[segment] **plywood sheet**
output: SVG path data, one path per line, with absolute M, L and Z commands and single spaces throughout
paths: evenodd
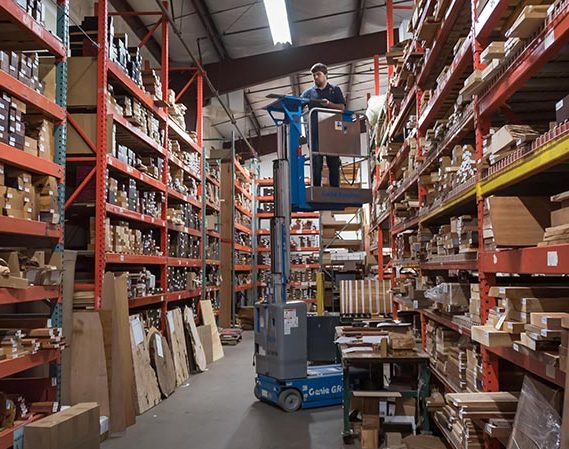
M 201 371 L 205 371 L 207 367 L 207 362 L 204 350 L 195 322 L 193 311 L 190 307 L 186 306 L 183 313 L 183 317 L 186 333 L 189 337 L 194 358 L 197 368 Z
M 73 328 L 73 300 L 75 276 L 75 268 L 77 256 L 77 251 L 64 250 L 64 265 L 62 293 L 62 308 L 63 312 L 62 329 L 66 344 L 70 347 L 72 346 Z M 71 384 L 71 351 L 67 350 L 62 352 L 61 359 L 61 402 L 64 404 L 70 404 L 70 393 L 69 389 Z
M 106 361 L 103 340 L 103 332 L 101 322 L 97 312 L 74 312 L 73 317 L 73 339 L 74 343 L 71 347 L 71 374 L 69 392 L 71 405 L 83 402 L 97 402 L 100 406 L 100 415 L 108 417 L 110 413 Z
M 133 364 L 135 381 L 136 405 L 137 414 L 141 414 L 160 402 L 161 396 L 155 371 L 153 369 L 150 362 L 150 356 L 144 330 L 139 315 L 134 315 L 129 318 L 130 324 L 131 347 L 133 358 Z
M 213 350 L 212 335 L 211 326 L 207 325 L 203 325 L 196 328 L 196 329 L 204 351 L 204 355 L 206 360 L 206 365 L 213 363 Z
M 155 328 L 151 328 L 146 336 L 147 344 L 150 349 L 150 359 L 158 379 L 158 384 L 163 395 L 166 397 L 170 396 L 175 390 L 176 386 L 176 376 L 174 364 L 171 351 L 166 338 L 162 336 L 160 332 Z
M 210 325 L 211 327 L 213 358 L 214 362 L 220 359 L 224 356 L 224 353 L 219 334 L 215 318 L 213 311 L 212 304 L 210 300 L 200 300 L 200 307 L 203 321 L 205 325 Z
M 109 271 L 104 277 L 103 285 L 102 310 L 110 313 L 111 317 L 104 327 L 111 325 L 110 333 L 104 332 L 111 337 L 109 343 L 105 340 L 111 414 L 110 419 L 110 433 L 123 432 L 129 426 L 134 424 L 136 420 L 133 366 L 133 358 L 130 346 L 128 298 L 128 276 L 124 274 L 117 276 Z
M 182 313 L 180 308 L 176 308 L 167 312 L 167 321 L 166 325 L 168 341 L 171 347 L 176 377 L 176 386 L 182 386 L 189 378 L 189 362 L 186 343 Z

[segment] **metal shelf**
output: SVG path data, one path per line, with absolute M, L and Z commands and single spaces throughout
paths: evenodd
M 107 60 L 108 74 L 124 88 L 147 108 L 153 112 L 162 122 L 165 122 L 167 117 L 163 109 L 157 106 L 152 98 L 139 86 L 115 63 L 111 60 Z
M 248 264 L 235 264 L 234 267 L 234 271 L 252 271 L 253 267 L 252 265 Z
M 212 230 L 206 230 L 206 235 L 213 238 L 220 239 L 221 239 L 221 236 L 219 232 Z
M 107 162 L 109 166 L 120 172 L 125 175 L 137 180 L 153 188 L 162 192 L 166 191 L 166 185 L 160 181 L 148 175 L 129 165 L 110 155 L 107 155 Z
M 202 232 L 199 230 L 192 228 L 174 224 L 168 221 L 167 226 L 170 231 L 175 231 L 180 232 L 198 237 L 202 237 Z
M 184 162 L 174 155 L 172 154 L 168 154 L 168 161 L 172 163 L 182 169 L 186 173 L 200 183 L 202 182 L 202 179 L 200 175 L 196 173 L 187 166 Z
M 220 187 L 220 183 L 217 179 L 213 178 L 210 174 L 206 174 L 206 180 L 212 184 L 216 185 L 216 186 Z
M 175 267 L 201 267 L 202 263 L 202 259 L 182 258 L 169 257 L 168 256 L 167 261 L 168 266 Z
M 565 388 L 565 373 L 558 368 L 546 364 L 542 361 L 532 356 L 529 356 L 516 351 L 513 347 L 489 347 L 481 345 L 483 347 L 488 351 L 528 371 L 541 378 L 553 383 L 562 388 Z
M 114 264 L 138 264 L 142 265 L 147 264 L 158 265 L 162 265 L 166 264 L 166 257 L 162 256 L 137 255 L 129 254 L 106 253 L 105 258 L 107 263 Z
M 567 268 L 569 265 L 569 244 L 524 248 L 499 251 L 486 252 L 482 253 L 480 263 L 480 271 L 488 273 L 551 274 L 564 275 L 568 272 Z
M 447 61 L 440 57 L 440 56 L 445 45 L 448 45 L 449 38 L 461 13 L 466 9 L 470 12 L 467 0 L 452 0 L 452 3 L 447 7 L 445 16 L 435 37 L 433 46 L 426 54 L 425 61 L 421 71 L 417 79 L 417 85 L 423 87 L 427 84 L 429 77 L 438 76 Z
M 462 335 L 471 336 L 471 328 L 462 326 L 452 321 L 452 320 L 445 316 L 426 309 L 423 309 L 419 312 L 427 318 L 440 324 Z
M 251 229 L 249 228 L 248 228 L 240 223 L 235 223 L 234 225 L 236 230 L 245 233 L 249 235 L 251 235 L 253 234 Z M 260 233 L 259 235 L 261 235 Z
M 566 122 L 557 126 L 540 137 L 533 142 L 529 152 L 525 153 L 521 150 L 517 150 L 494 166 L 490 167 L 486 175 L 480 182 L 480 195 L 487 196 L 514 183 L 522 181 L 532 175 L 540 172 L 552 166 L 569 159 L 569 123 Z
M 59 299 L 60 295 L 60 285 L 55 286 L 31 286 L 24 289 L 4 288 L 0 288 L 0 304 L 13 304 L 43 300 Z
M 458 90 L 462 87 L 458 84 L 464 77 L 463 75 L 469 65 L 472 65 L 472 37 L 471 33 L 465 40 L 458 53 L 455 57 L 449 69 L 450 74 L 443 85 L 437 89 L 419 119 L 418 126 L 421 135 L 424 135 L 427 130 L 436 118 L 441 118 L 448 112 L 448 108 L 442 109 L 443 105 L 455 100 L 458 95 Z M 452 91 L 455 95 L 450 95 Z
M 534 39 L 530 41 L 522 52 L 508 64 L 503 64 L 497 72 L 495 83 L 489 82 L 486 92 L 479 97 L 479 109 L 481 117 L 488 117 L 502 105 L 551 59 L 560 52 L 567 43 L 569 38 L 569 1 L 565 0 L 558 3 L 552 14 L 546 18 L 544 27 Z
M 240 204 L 236 202 L 235 203 L 235 208 L 245 215 L 246 216 L 250 218 L 252 218 L 252 211 L 251 211 Z
M 427 261 L 419 263 L 422 270 L 468 270 L 473 271 L 478 270 L 478 259 L 466 260 L 456 260 L 457 258 L 453 256 L 446 257 L 442 256 L 440 260 Z
M 253 252 L 253 248 L 251 247 L 239 244 L 234 244 L 234 248 L 236 251 L 240 251 L 252 253 Z
M 168 128 L 168 135 L 170 139 L 176 140 L 188 147 L 201 154 L 203 152 L 199 146 L 186 131 L 185 131 L 175 122 L 168 116 L 167 122 Z
M 62 179 L 64 175 L 64 170 L 63 166 L 48 160 L 26 153 L 23 151 L 6 144 L 0 142 L 0 161 L 7 164 L 40 174 L 52 176 L 58 179 Z
M 134 146 L 132 143 L 134 141 L 136 145 L 142 145 L 145 151 L 152 151 L 164 156 L 166 155 L 166 151 L 159 143 L 154 141 L 146 134 L 132 124 L 124 117 L 115 112 L 110 115 L 115 123 L 119 125 L 116 130 L 117 132 L 117 141 Z M 122 134 L 121 133 L 121 128 L 127 132 Z M 131 148 L 134 150 L 137 148 Z
M 201 209 L 202 205 L 200 201 L 199 200 L 189 196 L 181 193 L 169 187 L 167 190 L 168 196 L 176 199 L 183 202 L 190 204 L 195 207 L 199 209 Z
M 161 219 L 157 219 L 152 216 L 142 214 L 108 203 L 106 205 L 106 212 L 110 214 L 124 219 L 128 219 L 151 225 L 158 227 L 163 227 L 166 225 L 166 221 Z
M 30 354 L 19 357 L 0 361 L 0 378 L 5 378 L 38 366 L 58 361 L 60 355 L 60 351 L 55 349 L 50 349 L 48 350 L 41 350 L 34 354 Z
M 247 284 L 234 287 L 234 292 L 239 292 L 247 290 L 253 288 L 253 284 L 251 283 Z
M 407 95 L 403 101 L 401 105 L 400 112 L 393 122 L 391 127 L 389 131 L 389 136 L 392 138 L 398 135 L 400 130 L 403 125 L 404 119 L 409 115 L 412 105 L 415 104 L 416 86 L 413 86 L 409 91 Z
M 221 210 L 220 206 L 218 206 L 206 199 L 205 203 L 206 207 L 206 209 L 212 210 L 216 212 L 220 212 Z
M 0 70 L 0 85 L 4 91 L 18 98 L 28 104 L 31 109 L 35 109 L 45 115 L 52 120 L 60 122 L 65 120 L 66 114 L 65 110 L 54 102 L 43 95 L 37 92 L 9 74 Z
M 253 195 L 247 190 L 241 186 L 240 182 L 237 180 L 235 180 L 235 188 L 241 192 L 245 197 L 252 201 L 253 199 Z
M 35 20 L 25 11 L 14 2 L 10 1 L 4 1 L 0 3 L 0 21 L 8 21 L 17 26 L 17 31 L 15 30 L 8 30 L 6 24 L 1 25 L 5 28 L 3 32 L 9 33 L 13 31 L 17 33 L 17 39 L 13 39 L 10 50 L 31 50 L 46 49 L 55 56 L 61 58 L 65 58 L 67 54 L 66 48 L 59 38 L 50 33 L 45 27 Z M 8 49 L 5 44 L 3 47 L 6 51 Z
M 8 216 L 0 216 L 0 233 L 24 235 L 57 239 L 62 238 L 62 226 L 50 224 L 38 221 L 7 217 Z

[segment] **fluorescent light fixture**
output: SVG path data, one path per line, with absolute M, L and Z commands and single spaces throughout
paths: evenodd
M 274 44 L 275 46 L 279 43 L 285 44 L 287 43 L 292 44 L 285 0 L 263 0 Z

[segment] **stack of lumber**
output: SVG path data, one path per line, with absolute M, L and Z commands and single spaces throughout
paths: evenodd
M 533 36 L 538 29 L 543 26 L 545 20 L 548 15 L 549 4 L 542 5 L 526 5 L 514 22 L 505 34 L 507 38 L 515 37 L 521 39 L 527 39 Z
M 451 442 L 453 447 L 462 447 L 466 449 L 481 449 L 485 447 L 483 438 L 484 430 L 479 425 L 490 420 L 499 419 L 511 420 L 515 416 L 518 403 L 518 396 L 512 393 L 504 392 L 497 392 L 493 393 L 450 393 L 445 395 L 446 406 L 441 410 L 435 412 L 435 419 Z
M 481 322 L 480 312 L 481 308 L 480 295 L 480 283 L 471 283 L 470 286 L 469 317 L 470 316 L 471 323 L 478 326 Z
M 34 354 L 43 349 L 55 349 L 62 350 L 66 347 L 65 340 L 61 328 L 52 327 L 51 319 L 44 317 L 38 317 L 34 315 L 0 315 L 0 360 L 17 358 L 22 356 Z
M 508 124 L 499 129 L 493 129 L 489 135 L 484 138 L 483 157 L 487 159 L 492 166 L 518 148 L 526 147 L 538 137 L 539 133 L 529 126 L 525 125 L 518 125 Z
M 250 306 L 246 306 L 244 307 L 240 307 L 237 313 L 240 325 L 243 330 L 253 330 L 254 320 L 254 307 Z
M 234 346 L 238 344 L 242 339 L 242 329 L 238 328 L 225 328 L 227 329 L 222 329 L 220 333 L 220 337 L 222 345 L 229 345 Z
M 569 191 L 566 191 L 551 197 L 550 199 L 552 203 L 559 203 L 560 207 L 559 209 L 551 210 L 550 217 L 550 222 L 551 226 L 546 228 L 544 233 L 543 242 L 538 243 L 538 246 L 548 246 L 560 244 L 569 243 Z
M 468 302 L 470 295 L 470 285 L 466 283 L 447 282 L 443 282 L 425 291 L 425 296 L 434 302 L 437 310 L 447 313 L 461 313 L 467 310 L 469 306 Z
M 483 220 L 483 236 L 485 248 L 490 251 L 502 247 L 514 247 L 535 246 L 543 240 L 545 229 L 550 225 L 550 212 L 551 208 L 549 198 L 545 197 L 492 196 L 485 199 L 485 214 Z
M 492 287 L 489 292 L 490 296 L 497 299 L 498 305 L 492 310 L 485 326 L 472 326 L 472 338 L 482 344 L 493 347 L 503 346 L 512 347 L 518 352 L 529 355 L 552 367 L 560 367 L 560 356 L 565 355 L 567 346 L 567 332 L 565 328 L 569 328 L 569 287 L 560 287 L 534 286 L 536 287 Z

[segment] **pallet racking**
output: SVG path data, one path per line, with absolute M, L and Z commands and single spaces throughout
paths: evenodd
M 254 197 L 252 193 L 255 181 L 253 170 L 246 169 L 235 156 L 235 150 L 233 145 L 229 157 L 221 161 L 221 197 L 223 205 L 229 205 L 233 207 L 222 207 L 220 216 L 221 220 L 221 276 L 224 281 L 221 286 L 220 297 L 220 309 L 219 322 L 221 327 L 230 327 L 235 321 L 235 311 L 237 304 L 246 305 L 247 301 L 242 298 L 253 290 L 253 282 L 255 262 L 253 242 L 255 213 Z
M 69 223 L 87 227 L 89 216 L 94 220 L 94 244 L 90 251 L 80 250 L 78 268 L 94 267 L 76 286 L 83 290 L 92 289 L 94 293 L 94 308 L 100 308 L 104 272 L 110 270 L 126 270 L 148 266 L 156 274 L 158 293 L 129 300 L 129 307 L 161 306 L 163 327 L 168 304 L 184 300 L 193 300 L 202 296 L 200 288 L 169 288 L 169 270 L 184 268 L 198 272 L 203 268 L 202 258 L 203 198 L 202 186 L 206 177 L 202 160 L 202 75 L 196 71 L 184 89 L 194 83 L 196 89 L 195 138 L 182 128 L 169 113 L 167 102 L 152 96 L 125 73 L 118 64 L 111 59 L 109 33 L 99 30 L 108 30 L 110 17 L 131 13 L 110 12 L 108 2 L 103 0 L 96 5 L 97 26 L 96 43 L 99 49 L 92 61 L 95 65 L 97 94 L 96 101 L 87 112 L 94 114 L 96 120 L 93 137 L 81 121 L 74 118 L 74 112 L 85 112 L 85 107 L 69 107 L 68 120 L 74 132 L 88 149 L 84 154 L 74 154 L 75 148 L 69 148 L 67 171 L 68 183 L 75 177 L 76 183 L 66 202 L 66 209 L 73 220 Z M 151 233 L 157 247 L 153 254 L 127 254 L 111 252 L 105 244 L 111 237 L 108 219 L 125 221 L 132 228 Z M 157 194 L 160 214 L 143 214 L 112 204 L 108 199 L 110 177 L 116 177 L 125 182 L 135 182 L 137 190 Z M 159 125 L 161 138 L 152 138 L 112 107 L 109 101 L 110 95 L 120 93 L 138 102 Z M 109 139 L 126 146 L 138 156 L 143 155 L 162 159 L 161 173 L 154 177 L 113 156 L 107 146 Z M 169 91 L 168 18 L 159 11 L 138 14 L 152 14 L 157 17 L 157 28 L 161 26 L 162 50 L 159 72 L 161 80 L 161 98 L 168 99 Z M 194 254 L 177 254 L 170 250 L 169 240 L 186 237 L 200 247 Z M 192 225 L 173 220 L 168 215 L 168 208 L 176 205 L 189 208 L 196 219 Z M 193 155 L 195 164 L 191 166 L 187 157 L 184 161 L 180 155 Z M 173 141 L 181 151 L 174 151 Z M 176 185 L 175 179 L 183 180 Z
M 41 93 L 13 74 L 0 70 L 0 90 L 24 103 L 27 113 L 32 113 L 53 123 L 53 161 L 25 152 L 22 148 L 6 143 L 0 143 L 0 161 L 5 168 L 24 169 L 34 177 L 49 176 L 56 178 L 57 186 L 58 204 L 54 214 L 58 221 L 49 223 L 36 219 L 25 219 L 0 216 L 0 240 L 3 248 L 24 248 L 63 253 L 63 223 L 64 175 L 66 140 L 66 117 L 65 112 L 67 93 L 66 79 L 68 36 L 68 1 L 60 0 L 56 3 L 57 13 L 56 29 L 50 30 L 15 2 L 9 1 L 0 2 L 0 22 L 5 36 L 18 35 L 18 40 L 3 40 L 0 51 L 37 51 L 50 56 L 49 63 L 55 70 L 54 85 L 51 93 Z M 11 382 L 8 378 L 18 377 L 13 383 L 14 392 L 25 397 L 29 394 L 45 400 L 58 401 L 60 396 L 60 349 L 40 349 L 3 358 L 0 362 L 0 383 Z M 42 302 L 48 304 L 53 327 L 62 327 L 62 290 L 60 285 L 47 286 L 31 285 L 26 288 L 0 288 L 0 304 L 5 307 L 3 311 L 17 318 L 20 305 L 25 303 L 37 312 Z M 17 419 L 12 427 L 7 427 L 0 431 L 0 449 L 9 448 L 20 439 L 19 432 L 26 423 L 40 419 L 42 415 L 31 413 L 26 420 Z M 33 368 L 45 367 L 49 365 L 49 371 L 36 371 L 34 379 L 22 374 Z
M 483 218 L 487 210 L 485 199 L 492 195 L 553 194 L 568 188 L 562 177 L 563 165 L 569 158 L 568 122 L 549 124 L 554 119 L 555 102 L 567 95 L 567 88 L 547 77 L 562 62 L 569 42 L 569 2 L 562 0 L 554 2 L 549 8 L 544 22 L 521 39 L 512 50 L 495 62 L 483 63 L 480 56 L 492 41 L 507 41 L 507 30 L 527 3 L 507 0 L 488 2 L 452 0 L 442 12 L 435 0 L 419 2 L 413 21 L 414 34 L 408 44 L 388 53 L 389 68 L 389 85 L 385 109 L 381 111 L 376 132 L 375 164 L 372 168 L 374 203 L 372 211 L 372 233 L 377 242 L 379 275 L 383 278 L 391 267 L 399 277 L 402 268 L 413 267 L 425 275 L 439 274 L 449 278 L 463 272 L 480 282 L 480 315 L 483 324 L 497 301 L 488 295 L 490 287 L 514 282 L 521 277 L 527 282 L 554 281 L 567 271 L 569 253 L 566 244 L 489 251 L 480 237 L 477 258 L 473 260 L 442 259 L 437 261 L 397 260 L 397 237 L 402 233 L 441 225 L 454 215 L 469 214 L 477 219 L 479 236 L 483 236 Z M 482 364 L 482 390 L 496 391 L 505 386 L 500 384 L 500 370 L 506 361 L 559 387 L 565 387 L 565 373 L 557 366 L 545 365 L 532 351 L 517 351 L 515 343 L 513 347 L 488 347 L 480 344 Z M 429 205 L 427 189 L 421 178 L 438 166 L 440 158 L 450 154 L 454 145 L 472 144 L 477 167 L 475 175 L 442 193 Z M 527 123 L 540 130 L 541 135 L 527 147 L 515 150 L 499 162 L 488 166 L 480 163 L 484 158 L 484 140 L 493 126 L 501 126 L 506 123 Z M 421 310 L 423 342 L 427 320 L 431 320 L 468 336 L 466 329 L 439 315 Z M 406 218 L 396 219 L 396 202 L 408 197 L 419 205 Z M 463 87 L 464 81 L 483 73 L 485 83 L 475 91 L 470 103 Z M 427 140 L 443 120 L 450 120 L 434 146 L 425 147 Z M 393 29 L 393 2 L 387 1 L 388 30 Z M 414 153 L 416 160 L 405 170 L 400 169 Z M 388 31 L 388 48 L 394 49 L 393 33 Z M 488 440 L 486 447 L 497 447 L 497 440 Z M 383 255 L 392 251 L 392 258 L 384 263 Z M 394 314 L 399 307 L 396 300 Z

